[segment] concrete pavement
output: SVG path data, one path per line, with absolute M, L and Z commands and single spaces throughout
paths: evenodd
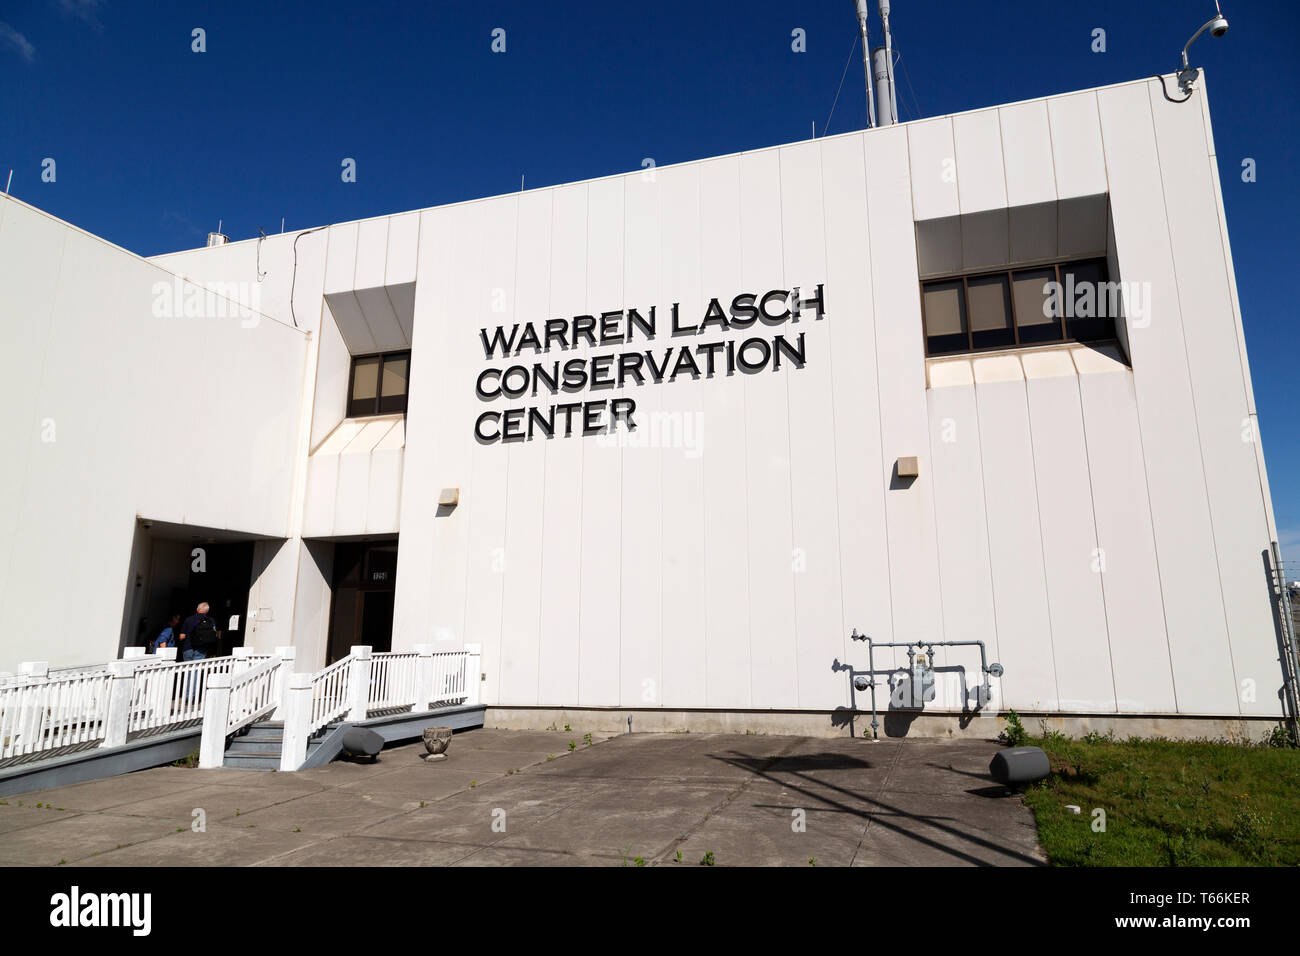
M 697 865 L 708 853 L 720 865 L 1042 865 L 1031 813 L 987 778 L 987 765 L 998 744 L 971 740 L 883 740 L 708 734 L 627 734 L 587 741 L 575 733 L 481 729 L 456 734 L 446 760 L 428 766 L 419 743 L 391 748 L 374 764 L 342 762 L 295 774 L 165 767 L 0 801 L 0 865 L 144 866 L 243 865 L 638 865 Z

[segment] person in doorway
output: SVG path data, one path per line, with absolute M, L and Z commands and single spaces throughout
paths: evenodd
M 208 613 L 210 609 L 208 602 L 201 602 L 196 609 L 196 613 L 189 616 L 181 626 L 179 638 L 182 659 L 187 661 L 203 659 L 214 654 L 218 647 L 219 639 L 215 621 Z
M 168 624 L 148 645 L 148 653 L 155 654 L 158 649 L 177 646 L 176 630 L 180 624 L 181 619 L 179 614 L 172 614 Z

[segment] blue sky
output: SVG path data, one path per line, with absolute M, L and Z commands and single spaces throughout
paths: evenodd
M 857 30 L 851 0 L 615 3 L 603 2 L 498 3 L 440 0 L 352 3 L 292 0 L 157 4 L 116 0 L 9 0 L 0 11 L 0 178 L 13 168 L 13 195 L 136 252 L 149 255 L 200 245 L 219 220 L 232 238 L 323 224 L 474 198 L 530 187 L 579 180 L 637 168 L 647 156 L 660 165 L 798 140 L 823 131 Z M 1299 65 L 1300 3 L 1223 0 L 1232 28 L 1223 40 L 1204 35 L 1191 50 L 1193 63 L 1206 68 L 1222 184 L 1277 520 L 1291 559 L 1300 561 L 1300 450 L 1291 438 L 1300 415 L 1295 359 L 1297 232 L 1300 215 L 1300 102 L 1284 83 Z M 1213 0 L 951 2 L 895 0 L 892 23 L 902 58 L 899 76 L 901 118 L 936 115 L 1127 80 L 1173 69 L 1186 38 L 1214 12 Z M 860 62 L 855 55 L 835 106 L 830 133 L 861 128 L 867 119 Z M 343 157 L 357 159 L 357 182 L 340 181 Z M 191 30 L 206 30 L 206 53 L 191 52 Z M 493 29 L 506 30 L 506 54 L 490 51 Z M 1241 162 L 1249 156 L 1256 163 L 1257 181 L 1242 182 Z M 791 31 L 805 30 L 807 52 L 791 52 Z M 56 182 L 41 182 L 41 162 L 56 159 Z M 1106 30 L 1106 52 L 1091 50 L 1095 28 Z

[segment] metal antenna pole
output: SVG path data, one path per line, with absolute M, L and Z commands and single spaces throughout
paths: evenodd
M 890 0 L 879 0 L 879 8 L 882 20 L 882 28 L 884 32 L 886 57 L 886 71 L 890 104 L 892 113 L 891 123 L 898 123 L 897 99 L 894 72 L 894 59 L 892 53 L 892 36 L 889 23 L 890 5 Z
M 873 91 L 873 78 L 870 48 L 868 38 L 867 20 L 868 16 L 866 0 L 855 0 L 855 5 L 859 26 L 860 37 L 862 46 L 864 71 L 869 118 L 869 127 L 875 127 L 877 122 Z

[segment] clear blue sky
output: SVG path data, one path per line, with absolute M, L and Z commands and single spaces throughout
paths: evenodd
M 660 165 L 808 138 L 814 120 L 821 135 L 857 29 L 851 0 L 614 3 L 573 1 L 496 3 L 455 0 L 173 3 L 114 0 L 8 0 L 0 12 L 0 177 L 13 168 L 13 195 L 145 256 L 197 246 L 221 219 L 231 238 L 318 225 L 508 192 L 526 175 L 530 188 L 636 169 L 647 156 Z M 1232 28 L 1223 40 L 1204 35 L 1193 48 L 1193 64 L 1206 67 L 1220 171 L 1277 519 L 1292 560 L 1300 560 L 1300 455 L 1293 437 L 1300 414 L 1296 381 L 1298 229 L 1300 222 L 1300 107 L 1292 80 L 1299 63 L 1300 3 L 1223 0 Z M 904 119 L 936 115 L 1128 80 L 1173 69 L 1186 38 L 1214 12 L 1213 0 L 947 2 L 894 0 L 893 27 L 902 58 L 900 107 Z M 861 65 L 854 58 L 835 109 L 831 134 L 866 125 Z M 357 183 L 340 182 L 341 158 L 357 159 Z M 191 53 L 191 29 L 206 29 L 207 53 Z M 506 54 L 491 53 L 491 31 L 506 29 Z M 40 181 L 43 158 L 57 160 L 57 182 Z M 806 30 L 807 53 L 791 52 L 791 30 Z M 1242 182 L 1241 161 L 1256 160 L 1257 182 Z M 1092 30 L 1106 30 L 1106 53 L 1092 52 Z

